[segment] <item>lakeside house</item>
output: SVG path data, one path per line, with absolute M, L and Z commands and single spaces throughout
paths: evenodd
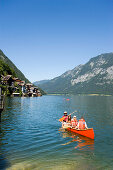
M 11 86 L 13 86 L 14 79 L 13 81 L 12 75 L 8 75 L 6 76 L 1 76 L 1 84 Z
M 33 84 L 29 83 L 27 83 L 26 86 L 27 95 L 30 97 L 38 97 L 42 95 L 38 88 L 39 87 L 34 87 Z
M 20 78 L 14 77 L 11 75 L 7 75 L 5 76 L 1 75 L 1 85 L 6 86 L 6 88 L 9 93 L 9 95 L 13 96 L 17 96 L 32 97 L 37 97 L 42 96 L 42 95 L 39 89 L 37 89 L 39 88 L 35 86 L 34 88 L 34 85 L 31 83 L 27 83 L 26 85 L 25 81 L 18 79 Z

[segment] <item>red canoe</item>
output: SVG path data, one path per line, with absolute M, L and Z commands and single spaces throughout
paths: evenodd
M 71 128 L 67 128 L 68 131 L 74 132 L 81 135 L 89 138 L 94 139 L 94 132 L 93 128 L 90 128 L 82 130 Z

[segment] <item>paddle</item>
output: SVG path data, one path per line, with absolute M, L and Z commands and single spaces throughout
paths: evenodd
M 76 109 L 75 111 L 69 114 L 70 115 L 71 115 L 76 112 L 77 112 Z
M 66 118 L 64 117 L 63 117 L 58 120 L 61 122 Z M 75 111 L 69 114 L 70 115 L 71 115 L 76 112 L 77 112 L 76 109 Z
M 66 118 L 64 117 L 63 117 L 58 120 L 61 122 Z

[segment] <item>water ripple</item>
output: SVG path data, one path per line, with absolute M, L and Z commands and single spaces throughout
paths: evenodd
M 1 148 L 1 155 L 3 156 L 3 160 L 6 160 L 8 166 L 11 165 L 11 170 L 14 169 L 18 170 L 19 169 L 63 169 L 70 170 L 77 169 L 109 169 L 113 166 L 113 162 L 112 158 L 113 154 L 112 146 L 113 136 L 113 107 L 112 105 L 113 101 L 113 97 L 81 96 L 71 96 L 69 101 L 66 100 L 66 96 L 44 96 L 40 98 L 7 98 L 6 104 L 6 108 L 2 115 L 2 120 L 0 128 Z M 93 127 L 95 132 L 95 140 L 91 140 L 76 134 L 70 133 L 61 129 L 61 125 L 58 121 L 62 114 L 66 109 L 70 113 L 75 110 L 79 111 L 76 114 L 78 120 L 83 114 L 87 122 L 88 127 Z M 5 166 L 2 160 L 1 164 Z

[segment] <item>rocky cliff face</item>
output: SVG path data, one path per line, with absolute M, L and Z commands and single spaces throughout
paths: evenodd
M 102 54 L 96 57 L 90 59 L 86 64 L 77 66 L 72 70 L 70 70 L 66 72 L 60 76 L 53 79 L 46 83 L 41 84 L 40 87 L 44 89 L 46 92 L 51 93 L 68 93 L 75 94 L 94 93 L 109 94 L 113 94 L 113 53 L 105 53 L 107 54 Z

